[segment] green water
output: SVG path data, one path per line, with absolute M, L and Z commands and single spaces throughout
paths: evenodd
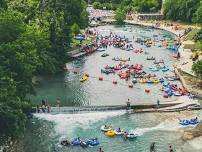
M 178 121 L 175 115 L 184 117 L 183 114 L 176 113 L 170 114 L 155 114 L 151 113 L 145 114 L 134 114 L 130 115 L 125 113 L 125 111 L 116 111 L 112 112 L 96 112 L 51 114 L 36 114 L 28 123 L 28 125 L 23 142 L 23 146 L 24 152 L 81 152 L 79 151 L 93 152 L 97 151 L 99 146 L 101 146 L 105 152 L 148 152 L 151 143 L 156 141 L 157 151 L 160 152 L 167 152 L 169 144 L 173 144 L 177 151 L 182 152 L 188 152 L 192 151 L 197 152 L 201 152 L 201 149 L 195 149 L 192 145 L 182 142 L 181 137 L 183 128 L 178 125 Z M 133 89 L 128 89 L 127 84 L 132 81 L 127 82 L 119 79 L 117 75 L 108 75 L 101 74 L 100 69 L 107 64 L 112 65 L 117 65 L 118 63 L 111 60 L 112 58 L 117 56 L 126 58 L 131 57 L 129 64 L 144 64 L 144 71 L 152 73 L 148 68 L 152 66 L 152 61 L 146 61 L 147 55 L 141 54 L 136 54 L 131 51 L 129 52 L 115 48 L 109 47 L 106 52 L 110 54 L 110 56 L 105 58 L 100 57 L 102 53 L 100 51 L 81 59 L 67 64 L 70 69 L 76 68 L 79 72 L 76 75 L 71 71 L 50 78 L 46 78 L 42 81 L 40 86 L 37 90 L 37 96 L 28 96 L 35 104 L 40 104 L 41 99 L 45 99 L 52 105 L 56 105 L 56 99 L 59 98 L 64 106 L 101 105 L 115 105 L 124 104 L 130 97 L 132 104 L 151 103 L 156 103 L 156 99 L 159 98 L 161 102 L 165 101 L 162 97 L 162 93 L 158 90 L 162 85 L 136 84 Z M 125 35 L 130 39 L 141 37 L 151 37 L 154 35 L 169 35 L 170 38 L 174 35 L 160 30 L 150 29 L 134 26 L 120 27 L 108 26 L 98 27 L 100 33 L 107 34 L 111 31 L 116 33 L 118 35 Z M 140 135 L 133 141 L 126 141 L 119 137 L 109 138 L 100 131 L 100 127 L 105 124 L 111 124 L 115 129 L 119 127 L 128 131 L 131 130 L 136 132 Z M 94 137 L 98 138 L 101 144 L 97 147 L 83 149 L 80 147 L 61 147 L 59 143 L 63 139 L 68 139 L 70 140 L 76 137 L 80 137 L 84 140 Z M 137 43 L 133 43 L 136 48 L 142 48 L 150 53 L 148 56 L 154 56 L 158 59 L 164 59 L 165 62 L 171 69 L 176 60 L 172 58 L 172 53 L 165 49 L 157 47 L 158 43 L 150 48 L 146 48 Z M 80 84 L 79 80 L 82 73 L 88 73 L 91 77 L 85 82 Z M 159 78 L 171 73 L 170 71 L 165 73 L 159 72 L 156 73 Z M 151 88 L 151 94 L 144 94 L 144 88 Z M 118 80 L 118 85 L 113 85 L 112 80 Z M 99 76 L 103 77 L 105 81 L 98 81 Z M 132 32 L 124 30 L 127 28 L 132 28 Z M 174 100 L 174 98 L 168 100 Z

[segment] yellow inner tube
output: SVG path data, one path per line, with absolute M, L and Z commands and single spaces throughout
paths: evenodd
M 111 131 L 107 131 L 106 134 L 107 136 L 112 137 L 116 134 L 115 133 L 114 130 L 109 130 Z
M 141 79 L 140 78 L 139 83 L 145 83 L 147 81 L 145 79 Z
M 153 83 L 159 83 L 159 80 L 153 80 Z
M 83 82 L 87 80 L 88 78 L 88 77 L 84 75 L 84 76 L 81 77 L 80 82 Z

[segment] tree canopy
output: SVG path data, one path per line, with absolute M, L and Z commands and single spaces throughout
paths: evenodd
M 48 0 L 50 1 L 32 0 L 23 1 L 19 0 L 2 0 L 0 3 L 0 123 L 0 138 L 2 136 L 14 138 L 23 133 L 26 120 L 26 115 L 29 114 L 32 106 L 30 101 L 26 100 L 26 95 L 35 93 L 32 77 L 39 74 L 53 74 L 61 70 L 65 62 L 67 62 L 67 58 L 66 54 L 70 46 L 72 39 L 72 31 L 76 34 L 81 30 L 77 27 L 85 28 L 88 24 L 88 15 L 86 11 L 87 6 L 85 0 Z
M 201 23 L 200 18 L 201 13 L 199 13 L 201 5 L 200 0 L 169 0 L 165 0 L 164 7 L 163 5 L 164 11 L 164 13 L 167 19 L 178 20 L 180 20 L 184 22 L 192 22 L 194 20 Z

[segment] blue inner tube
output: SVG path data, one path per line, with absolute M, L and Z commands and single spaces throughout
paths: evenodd
M 180 121 L 179 124 L 185 126 L 190 124 L 189 121 L 190 120 L 182 120 L 184 121 Z
M 159 82 L 162 83 L 164 82 L 164 79 L 159 79 Z
M 75 139 L 71 142 L 73 146 L 77 146 L 81 145 L 82 141 L 77 139 Z
M 88 145 L 92 146 L 96 146 L 100 144 L 98 140 L 96 139 L 89 139 L 87 142 Z
M 199 121 L 195 119 L 191 119 L 189 122 L 189 124 L 194 125 L 199 123 Z
M 148 80 L 147 83 L 154 83 L 150 80 Z
M 169 96 L 173 96 L 174 93 L 173 92 L 169 92 L 168 95 Z

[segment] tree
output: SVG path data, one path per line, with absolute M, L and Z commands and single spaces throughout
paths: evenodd
M 14 41 L 23 31 L 24 33 L 25 26 L 23 22 L 23 17 L 21 13 L 14 11 L 4 11 L 0 12 L 0 43 L 5 43 Z
M 166 0 L 163 7 L 164 9 L 164 15 L 165 15 L 167 19 L 178 20 L 180 20 L 186 22 L 191 22 L 193 19 L 193 17 L 199 6 L 200 2 L 200 0 L 185 0 L 187 1 L 181 0 Z
M 161 8 L 159 0 L 133 0 L 133 4 L 135 8 L 136 6 L 137 11 L 140 12 L 147 12 L 156 11 Z
M 99 2 L 95 2 L 94 1 L 93 6 L 95 9 L 100 9 L 102 6 L 103 5 Z
M 117 24 L 123 24 L 126 17 L 126 15 L 123 9 L 124 8 L 119 7 L 116 11 L 115 17 Z
M 0 3 L 0 10 L 7 9 L 7 4 L 6 0 L 1 0 Z
M 200 23 L 202 23 L 202 1 L 200 1 L 200 5 L 194 15 L 193 22 Z
M 194 63 L 192 69 L 200 79 L 202 79 L 202 60 L 198 61 L 195 65 Z
M 26 100 L 26 95 L 35 93 L 32 80 L 33 76 L 40 74 L 53 74 L 61 70 L 67 60 L 66 56 L 69 45 L 72 39 L 71 27 L 74 27 L 73 33 L 78 33 L 78 27 L 85 28 L 88 24 L 88 15 L 86 11 L 87 6 L 84 0 L 51 0 L 47 1 L 35 0 L 1 0 L 0 3 L 0 123 L 0 141 L 2 136 L 10 137 L 14 139 L 23 133 L 24 129 L 25 129 L 26 115 L 30 113 L 32 105 L 31 102 Z
M 74 23 L 71 27 L 71 32 L 75 35 L 79 34 L 80 30 L 80 26 L 79 28 L 78 24 Z

